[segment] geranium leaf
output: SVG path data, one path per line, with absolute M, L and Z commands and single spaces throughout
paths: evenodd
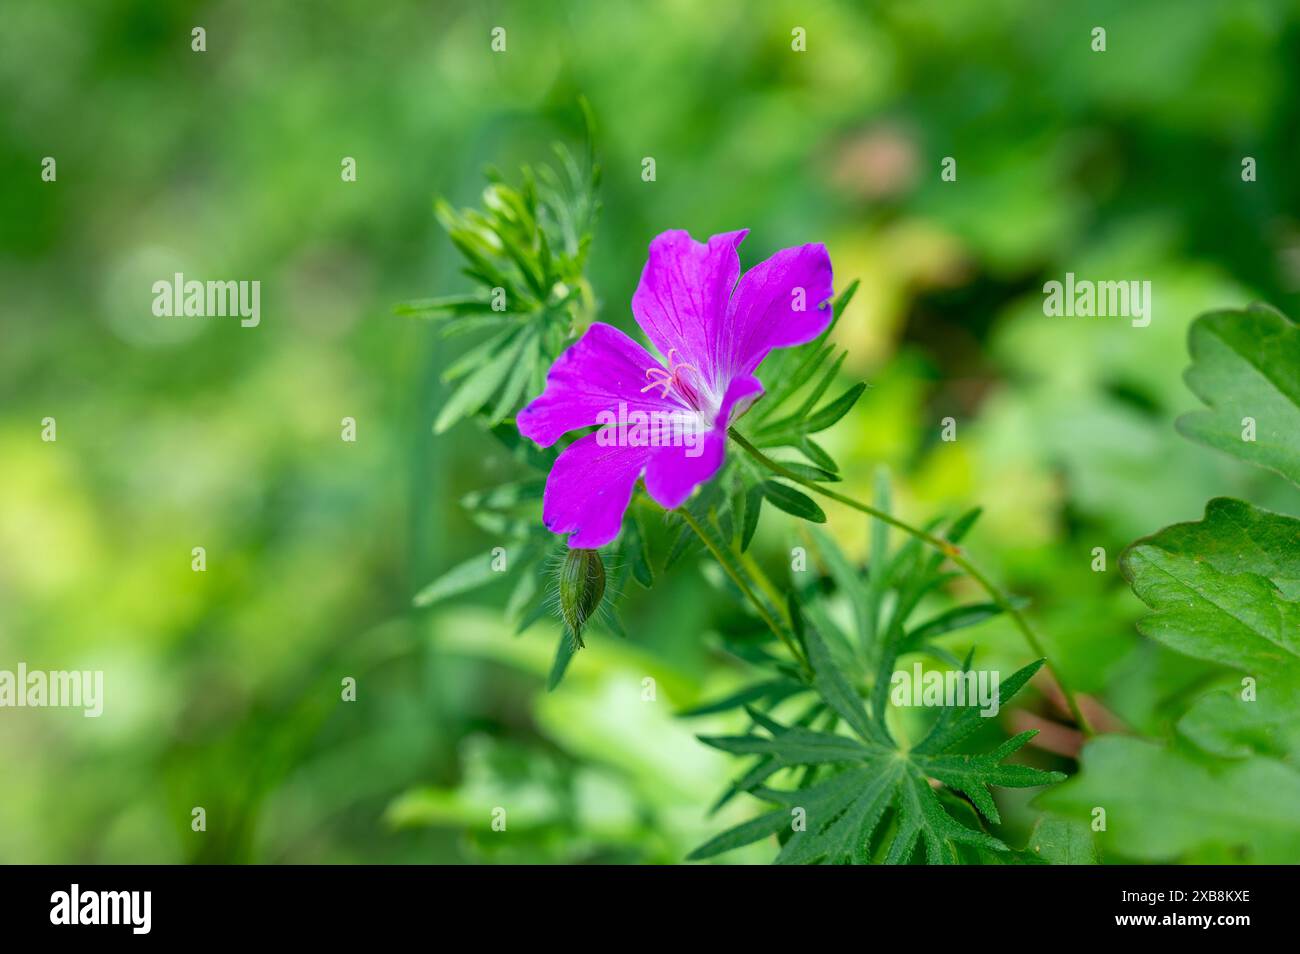
M 798 693 L 808 691 L 809 687 L 792 679 L 778 678 L 748 686 L 713 702 L 700 705 L 679 713 L 683 717 L 695 717 L 735 709 L 755 702 L 766 701 L 773 704 Z
M 809 437 L 805 437 L 798 445 L 799 450 L 817 467 L 829 473 L 838 473 L 838 465 L 830 455 L 818 444 Z
M 579 642 L 570 629 L 565 626 L 559 638 L 556 653 L 547 681 L 547 690 L 552 691 L 560 685 L 567 671 L 568 666 L 579 647 Z
M 425 608 L 450 597 L 469 591 L 500 579 L 502 575 L 492 570 L 493 554 L 487 553 L 469 559 L 453 567 L 438 578 L 421 589 L 413 599 L 413 605 L 420 608 Z
M 841 293 L 832 304 L 833 315 L 831 324 L 827 330 L 827 334 L 831 331 L 849 305 L 860 285 L 860 279 L 854 279 Z
M 796 517 L 816 523 L 826 523 L 826 517 L 824 511 L 811 498 L 787 485 L 774 480 L 767 480 L 761 485 L 763 496 L 777 508 Z
M 1156 612 L 1138 622 L 1140 632 L 1185 654 L 1232 667 L 1259 677 L 1282 678 L 1290 684 L 1300 684 L 1300 573 L 1300 520 L 1268 512 L 1229 497 L 1211 500 L 1202 522 L 1175 525 L 1134 543 L 1121 557 L 1121 566 L 1135 593 Z
M 446 401 L 435 422 L 434 433 L 443 433 L 462 418 L 482 407 L 516 369 L 525 345 L 531 338 L 521 334 L 506 343 L 501 349 L 465 379 Z M 498 418 L 490 423 L 496 423 Z
M 885 745 L 893 744 L 883 725 L 872 720 L 858 695 L 835 664 L 825 643 L 814 628 L 806 632 L 805 640 L 814 675 L 814 687 L 830 707 L 865 741 Z
M 1185 375 L 1189 387 L 1210 409 L 1189 413 L 1178 420 L 1177 427 L 1187 436 L 1246 461 L 1273 469 L 1300 486 L 1300 327 L 1279 312 L 1257 304 L 1245 310 L 1212 312 L 1198 318 L 1190 328 L 1189 347 L 1194 362 Z
M 635 508 L 630 508 L 624 524 L 623 553 L 632 577 L 643 587 L 649 589 L 654 583 L 654 574 L 644 529 Z
M 1300 687 L 1288 686 L 1266 678 L 1261 685 L 1257 679 L 1252 685 L 1210 692 L 1198 699 L 1177 723 L 1178 732 L 1204 751 L 1223 758 L 1238 759 L 1257 754 L 1288 760 L 1294 764 L 1300 761 Z
M 1000 615 L 1004 610 L 996 603 L 978 603 L 960 605 L 947 610 L 909 630 L 903 640 L 900 647 L 903 653 L 920 647 L 930 640 L 942 635 L 981 624 L 989 619 Z
M 761 484 L 757 484 L 748 488 L 744 495 L 744 518 L 741 529 L 740 549 L 742 553 L 747 551 L 758 525 L 763 498 L 763 492 Z
M 860 382 L 850 387 L 837 398 L 805 419 L 800 428 L 802 435 L 812 434 L 829 428 L 837 422 L 852 408 L 866 388 L 865 382 Z
M 812 529 L 813 544 L 830 577 L 792 591 L 791 612 L 812 670 L 812 685 L 794 680 L 758 683 L 706 708 L 706 712 L 744 704 L 755 724 L 750 735 L 705 738 L 709 745 L 734 754 L 758 758 L 719 800 L 719 805 L 744 792 L 784 807 L 729 830 L 702 845 L 691 857 L 704 859 L 776 834 L 782 835 L 777 863 L 905 863 L 920 854 L 928 863 L 955 863 L 996 858 L 1013 864 L 1037 859 L 1027 851 L 1012 852 L 1001 841 L 980 829 L 981 817 L 996 824 L 999 814 L 988 787 L 1026 787 L 1050 784 L 1065 776 L 1022 765 L 1003 764 L 1035 734 L 1025 731 L 985 753 L 968 754 L 955 748 L 982 726 L 989 726 L 988 709 L 977 704 L 944 706 L 923 739 L 910 747 L 898 743 L 884 725 L 892 671 L 903 648 L 906 621 L 921 598 L 946 582 L 942 554 L 933 555 L 912 539 L 891 555 L 883 521 L 872 527 L 869 573 L 851 562 L 828 534 Z M 786 726 L 754 707 L 765 704 L 770 710 L 785 696 L 776 685 L 815 691 L 818 701 L 794 726 Z M 987 619 L 994 612 L 984 603 L 939 614 L 915 629 L 924 638 Z M 999 683 L 999 701 L 1006 704 L 1044 664 L 1038 659 Z M 849 600 L 859 644 L 845 637 L 828 604 L 832 598 Z M 974 509 L 950 523 L 945 536 L 955 542 L 963 537 L 980 514 Z M 794 789 L 760 788 L 782 769 L 793 769 Z M 876 506 L 889 512 L 888 482 L 882 474 L 877 483 Z M 883 604 L 892 607 L 884 639 L 876 641 L 877 617 Z M 825 595 L 822 583 L 834 582 L 833 595 Z M 857 739 L 837 730 L 838 724 L 853 732 Z M 969 670 L 970 657 L 955 668 Z
M 807 788 L 790 790 L 756 789 L 751 794 L 784 807 L 722 833 L 691 853 L 692 860 L 710 857 L 787 829 L 793 831 L 776 859 L 778 863 L 864 862 L 870 858 L 873 837 L 885 812 L 892 808 L 898 821 L 885 858 L 887 863 L 906 863 L 920 844 L 926 861 L 933 864 L 960 862 L 959 846 L 975 846 L 993 851 L 1007 851 L 1006 845 L 992 836 L 961 824 L 942 806 L 929 781 L 941 775 L 968 795 L 992 821 L 997 815 L 986 786 L 990 784 L 1018 787 L 1043 785 L 1065 777 L 1024 766 L 1003 766 L 1000 761 L 1033 733 L 1025 733 L 985 756 L 932 756 L 917 760 L 898 750 L 873 743 L 859 744 L 843 736 L 787 727 L 771 735 L 704 739 L 711 745 L 733 753 L 766 755 L 782 766 L 843 764 L 842 770 Z

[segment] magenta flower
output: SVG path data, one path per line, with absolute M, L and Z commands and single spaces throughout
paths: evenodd
M 718 234 L 705 243 L 695 242 L 685 230 L 664 232 L 655 238 L 631 306 L 638 325 L 666 360 L 661 362 L 619 329 L 597 322 L 559 357 L 549 372 L 544 392 L 518 414 L 518 431 L 545 448 L 567 432 L 600 424 L 600 429 L 577 440 L 560 454 L 548 477 L 543 504 L 543 522 L 553 533 L 569 533 L 570 548 L 598 548 L 616 538 L 636 483 L 643 475 L 647 494 L 666 509 L 676 508 L 723 466 L 727 429 L 765 390 L 753 373 L 772 349 L 802 344 L 818 336 L 831 320 L 832 272 L 826 248 L 819 243 L 785 249 L 741 275 L 737 249 L 749 230 Z

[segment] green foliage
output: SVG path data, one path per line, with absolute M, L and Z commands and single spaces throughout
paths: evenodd
M 507 618 L 522 631 L 538 619 L 546 609 L 549 581 L 554 569 L 553 565 L 564 544 L 539 525 L 536 519 L 536 507 L 544 488 L 544 480 L 529 478 L 517 482 L 500 485 L 488 491 L 469 493 L 462 499 L 461 505 L 474 522 L 502 541 L 499 554 L 497 548 L 457 564 L 421 589 L 412 601 L 417 608 L 429 608 L 443 601 L 507 579 L 515 583 L 505 604 Z
M 1122 566 L 1134 592 L 1156 612 L 1139 622 L 1139 631 L 1185 654 L 1223 664 L 1265 678 L 1300 683 L 1300 530 L 1300 520 L 1257 509 L 1241 501 L 1221 497 L 1210 502 L 1203 521 L 1172 526 L 1134 544 L 1122 556 Z
M 1131 545 L 1120 561 L 1133 590 L 1154 612 L 1138 622 L 1140 632 L 1180 653 L 1236 670 L 1237 678 L 1192 700 L 1177 722 L 1174 742 L 1166 745 L 1131 738 L 1103 737 L 1086 746 L 1079 776 L 1037 800 L 1041 807 L 1083 819 L 1102 806 L 1109 822 L 1102 837 L 1118 855 L 1143 860 L 1244 860 L 1254 862 L 1292 862 L 1300 853 L 1300 773 L 1296 767 L 1300 719 L 1300 520 L 1229 498 L 1211 499 L 1201 521 L 1172 525 Z M 1197 319 L 1189 336 L 1193 365 L 1187 374 L 1188 385 L 1212 408 L 1180 418 L 1179 430 L 1200 441 L 1300 482 L 1300 332 L 1284 315 L 1254 306 L 1248 310 L 1212 312 Z M 1242 440 L 1242 417 L 1257 419 L 1258 442 Z
M 546 370 L 568 341 L 589 324 L 596 310 L 592 291 L 584 272 L 599 208 L 596 192 L 600 175 L 591 147 L 590 121 L 588 117 L 587 152 L 581 160 L 562 144 L 555 145 L 556 165 L 522 169 L 522 185 L 512 186 L 491 172 L 480 209 L 456 210 L 444 201 L 437 202 L 437 216 L 465 263 L 462 272 L 480 286 L 475 293 L 408 302 L 396 307 L 397 313 L 436 321 L 443 336 L 471 333 L 490 334 L 449 366 L 442 376 L 454 389 L 436 417 L 434 428 L 440 434 L 470 414 L 480 413 L 490 427 L 512 416 L 526 395 L 540 391 Z
M 1049 864 L 1088 865 L 1100 863 L 1091 829 L 1087 824 L 1046 815 L 1036 822 L 1029 838 L 1026 853 Z
M 798 347 L 781 350 L 768 357 L 762 368 L 764 380 L 771 383 L 770 390 L 744 420 L 741 430 L 757 447 L 790 447 L 802 453 L 823 475 L 816 479 L 832 479 L 839 467 L 811 436 L 831 427 L 850 411 L 866 389 L 865 383 L 854 384 L 834 399 L 818 405 L 839 374 L 847 353 L 842 351 L 832 360 L 838 349 L 826 339 L 860 286 L 854 279 L 833 303 L 831 324 L 819 338 Z
M 955 575 L 945 564 L 959 542 L 979 515 L 971 510 L 943 529 L 951 548 L 931 546 L 942 522 L 934 521 L 891 552 L 885 524 L 875 521 L 866 570 L 853 566 L 830 536 L 815 528 L 827 515 L 808 492 L 842 479 L 837 463 L 815 438 L 848 415 L 868 389 L 862 381 L 833 392 L 848 355 L 822 338 L 772 355 L 761 370 L 770 390 L 737 427 L 755 448 L 792 450 L 801 459 L 766 461 L 761 453 L 730 456 L 724 470 L 667 520 L 681 523 L 662 560 L 665 572 L 706 548 L 722 570 L 712 581 L 749 611 L 742 644 L 729 635 L 729 648 L 762 670 L 760 681 L 691 711 L 697 716 L 743 709 L 752 721 L 748 735 L 702 737 L 713 747 L 753 760 L 717 802 L 719 807 L 743 793 L 777 807 L 712 838 L 691 856 L 705 859 L 778 834 L 778 862 L 1094 863 L 1097 847 L 1069 797 L 1042 802 L 1061 814 L 1041 818 L 1024 850 L 1013 850 L 990 829 L 1002 820 L 989 788 L 1041 786 L 1064 779 L 1063 774 L 1007 762 L 1035 733 L 1023 732 L 974 752 L 961 748 L 984 723 L 976 705 L 945 709 L 911 745 L 887 700 L 890 675 L 904 655 L 922 653 L 962 673 L 971 666 L 944 645 L 944 638 L 1020 607 L 1014 600 L 964 601 L 919 615 L 940 598 Z M 549 361 L 591 320 L 595 302 L 583 271 L 596 210 L 594 158 L 581 163 L 560 148 L 558 170 L 525 171 L 517 188 L 493 175 L 480 210 L 455 211 L 440 203 L 439 217 L 480 290 L 470 295 L 413 303 L 400 310 L 434 319 L 445 335 L 479 331 L 482 339 L 447 367 L 443 377 L 455 387 L 434 423 L 439 432 L 472 415 L 507 445 L 521 465 L 545 473 L 556 455 L 519 440 L 509 423 L 524 395 L 539 390 Z M 1213 500 L 1202 523 L 1173 526 L 1130 547 L 1121 562 L 1134 590 L 1153 608 L 1141 631 L 1181 653 L 1262 676 L 1269 704 L 1243 711 L 1229 694 L 1209 694 L 1185 711 L 1178 730 L 1205 755 L 1239 759 L 1236 771 L 1288 771 L 1296 737 L 1289 729 L 1300 684 L 1295 520 L 1228 499 Z M 1187 380 L 1212 409 L 1185 417 L 1179 427 L 1198 439 L 1294 477 L 1295 327 L 1272 311 L 1207 315 L 1191 331 L 1195 365 Z M 506 612 L 521 631 L 558 602 L 565 622 L 546 684 L 555 689 L 568 671 L 588 621 L 622 636 L 614 606 L 629 580 L 648 588 L 656 583 L 654 535 L 642 522 L 648 499 L 638 490 L 618 541 L 609 548 L 610 578 L 579 600 L 576 569 L 556 587 L 555 567 L 577 565 L 534 520 L 542 479 L 534 477 L 464 499 L 474 522 L 509 541 L 516 574 Z M 824 573 L 822 584 L 776 590 L 748 556 L 765 504 L 797 519 Z M 495 581 L 486 556 L 461 563 L 420 592 L 416 605 L 428 606 Z M 1202 768 L 1188 753 L 1172 748 L 1158 759 L 1140 751 L 1133 764 L 1159 769 L 1167 757 L 1191 773 Z M 1018 671 L 1000 686 L 1001 701 L 1011 700 L 1043 663 L 1041 659 Z M 1258 442 L 1240 441 L 1241 416 L 1257 416 Z M 858 289 L 854 281 L 832 306 L 837 321 Z M 888 489 L 880 486 L 876 508 L 888 511 Z M 838 607 L 847 607 L 853 625 L 845 630 Z M 790 825 L 796 809 L 805 826 Z M 764 631 L 780 645 L 762 644 Z
M 449 599 L 504 581 L 512 583 L 504 603 L 504 616 L 519 635 L 553 611 L 564 624 L 547 684 L 552 689 L 561 683 L 575 652 L 583 646 L 582 634 L 588 625 L 622 637 L 623 629 L 614 605 L 630 577 L 647 587 L 653 579 L 642 537 L 637 532 L 627 533 L 610 548 L 613 567 L 607 575 L 598 553 L 568 550 L 562 538 L 550 533 L 537 518 L 537 506 L 544 483 L 533 478 L 466 495 L 461 503 L 474 521 L 499 537 L 506 545 L 459 563 L 421 589 L 412 603 L 423 610 Z
M 1178 734 L 1205 752 L 1226 759 L 1237 759 L 1259 754 L 1291 762 L 1300 762 L 1300 687 L 1267 677 L 1264 686 L 1256 686 L 1254 694 L 1244 699 L 1239 679 L 1232 688 L 1212 691 L 1197 699 L 1177 723 Z
M 1300 486 L 1300 328 L 1283 314 L 1256 304 L 1245 311 L 1217 311 L 1201 316 L 1192 326 L 1189 343 L 1193 364 L 1185 376 L 1191 390 L 1209 406 L 1209 410 L 1190 413 L 1179 419 L 1178 428 L 1187 436 L 1244 460 L 1273 469 Z M 1253 440 L 1242 439 L 1246 417 L 1255 421 L 1256 433 Z
M 471 590 L 491 582 L 493 578 L 491 565 L 492 555 L 489 553 L 471 558 L 453 567 L 441 576 L 420 590 L 413 599 L 413 604 L 418 608 L 426 608 L 440 601 Z
M 988 786 L 1025 787 L 1044 785 L 1065 778 L 1059 773 L 1003 763 L 1036 733 L 1024 731 L 984 754 L 958 751 L 958 746 L 986 723 L 977 705 L 945 708 L 918 743 L 908 746 L 888 724 L 889 679 L 903 653 L 923 651 L 948 660 L 954 657 L 931 640 L 982 622 L 999 612 L 982 605 L 959 606 L 915 627 L 909 622 L 921 599 L 947 581 L 940 555 L 921 549 L 915 538 L 890 555 L 886 535 L 876 533 L 868 572 L 856 570 L 828 535 L 816 534 L 816 548 L 838 595 L 852 607 L 857 630 L 852 639 L 834 622 L 826 596 L 813 592 L 792 601 L 791 616 L 811 669 L 790 670 L 688 713 L 696 715 L 743 707 L 755 726 L 749 735 L 702 738 L 707 744 L 736 755 L 758 757 L 723 797 L 723 803 L 742 791 L 779 807 L 717 836 L 692 853 L 696 860 L 711 857 L 772 835 L 782 836 L 777 863 L 905 863 L 917 855 L 932 864 L 986 860 L 978 852 L 1008 853 L 1007 845 L 983 829 L 983 821 L 997 825 L 1001 820 Z M 808 694 L 815 698 L 794 723 L 780 722 L 769 713 L 784 700 Z M 1000 701 L 1009 701 L 1042 665 L 1039 659 L 1000 684 Z M 973 524 L 975 513 L 952 522 L 947 538 L 956 543 Z M 777 775 L 795 780 L 794 788 L 777 789 L 766 784 Z M 802 809 L 803 829 L 792 826 L 795 809 Z M 883 487 L 877 503 L 888 505 Z M 969 659 L 954 668 L 969 670 Z
M 781 510 L 801 519 L 816 523 L 826 523 L 826 516 L 823 510 L 808 496 L 784 483 L 770 479 L 762 482 L 759 486 L 765 499 Z
M 809 436 L 831 426 L 848 412 L 866 388 L 862 383 L 852 386 L 840 397 L 812 411 L 836 379 L 845 354 L 827 363 L 836 349 L 826 341 L 840 315 L 851 302 L 860 284 L 854 279 L 832 304 L 832 322 L 819 338 L 798 347 L 778 350 L 767 357 L 759 372 L 770 388 L 736 427 L 760 445 L 796 448 L 810 463 L 784 460 L 783 465 L 807 479 L 823 482 L 839 481 L 837 462 Z M 714 549 L 741 554 L 748 550 L 759 525 L 764 501 L 796 518 L 822 524 L 826 519 L 823 509 L 807 495 L 759 468 L 742 455 L 730 455 L 722 472 L 707 486 L 700 489 L 684 506 L 713 537 Z M 697 541 L 692 527 L 681 525 L 666 561 L 669 568 L 696 549 Z
M 517 471 L 478 426 L 428 432 L 451 389 L 436 379 L 463 352 L 508 327 L 487 325 L 480 281 L 447 274 L 461 258 L 431 216 L 430 190 L 471 206 L 483 158 L 541 155 L 537 143 L 571 133 L 569 99 L 583 87 L 600 117 L 603 219 L 586 261 L 609 321 L 630 328 L 629 298 L 649 239 L 665 226 L 697 235 L 749 225 L 754 244 L 822 239 L 839 273 L 864 276 L 836 342 L 851 351 L 821 402 L 870 379 L 856 407 L 808 445 L 834 451 L 845 495 L 871 496 L 870 464 L 895 473 L 899 495 L 915 513 L 978 500 L 989 512 L 978 552 L 1007 579 L 1031 593 L 1052 657 L 1130 731 L 1212 755 L 1218 768 L 1256 754 L 1295 764 L 1295 705 L 1266 682 L 1253 703 L 1241 699 L 1242 674 L 1138 638 L 1131 624 L 1145 609 L 1115 572 L 1087 573 L 1087 550 L 1200 517 L 1207 500 L 1225 494 L 1299 517 L 1274 474 L 1179 437 L 1172 416 L 1200 404 L 1179 381 L 1190 319 L 1209 301 L 1294 301 L 1293 236 L 1277 223 L 1300 206 L 1293 117 L 1300 111 L 1300 4 L 1107 3 L 1105 21 L 1116 53 L 1088 51 L 1091 5 L 830 0 L 809 7 L 813 59 L 788 54 L 792 5 L 502 2 L 511 53 L 491 56 L 481 16 L 450 0 L 396 6 L 332 2 L 325 18 L 305 3 L 238 5 L 238 29 L 209 30 L 209 54 L 189 55 L 187 19 L 174 4 L 5 3 L 4 215 L 0 221 L 13 320 L 6 323 L 0 374 L 0 629 L 31 664 L 92 665 L 106 670 L 105 718 L 9 712 L 1 733 L 0 859 L 21 863 L 673 862 L 758 803 L 736 798 L 710 823 L 703 807 L 728 761 L 666 716 L 734 689 L 735 656 L 773 696 L 806 685 L 689 530 L 687 552 L 668 569 L 675 529 L 638 503 L 645 557 L 616 595 L 618 552 L 603 550 L 628 639 L 592 632 L 557 693 L 543 692 L 561 630 L 551 601 L 558 553 L 537 520 L 538 496 L 514 509 L 464 504 L 463 488 L 491 487 L 549 466 L 507 418 L 490 433 L 519 458 Z M 1124 321 L 1043 320 L 1036 286 L 1071 270 L 1082 278 L 1152 277 L 1157 311 L 1148 329 Z M 156 318 L 148 311 L 149 283 L 181 270 L 192 279 L 261 278 L 263 325 Z M 818 531 L 743 492 L 717 522 L 765 569 Z M 504 545 L 510 569 L 412 615 L 402 610 L 415 587 Z M 425 321 L 364 320 L 403 298 L 465 291 L 462 313 Z M 456 810 L 424 802 L 428 827 L 385 830 L 380 813 L 397 792 L 432 787 Z M 962 135 L 959 183 L 941 181 L 933 151 L 978 114 L 981 135 Z M 1036 814 L 1018 799 L 998 800 L 1008 844 L 1017 844 Z M 927 440 L 937 411 L 966 412 L 957 444 Z M 1002 654 L 1017 645 L 1004 620 L 975 633 Z M 831 512 L 827 533 L 856 544 L 859 527 Z M 855 634 L 854 612 L 837 590 L 832 620 Z M 932 595 L 915 612 L 909 630 L 946 611 Z M 508 834 L 487 829 L 493 805 L 511 806 Z M 58 416 L 59 443 L 43 445 L 34 422 Z M 1258 159 L 1259 182 L 1237 176 L 1238 152 Z M 360 702 L 340 703 L 341 674 L 356 675 Z M 209 833 L 189 831 L 189 808 L 207 805 Z M 754 862 L 775 853 L 760 843 L 724 856 Z M 58 156 L 59 182 L 41 182 L 38 160 Z M 522 560 L 528 522 L 547 555 Z M 360 440 L 337 441 L 344 414 L 359 421 Z M 723 632 L 731 654 L 702 650 L 706 633 Z M 659 183 L 638 175 L 644 154 L 659 158 Z M 205 573 L 189 569 L 190 547 L 207 546 Z M 337 160 L 355 157 L 358 180 L 341 182 Z M 652 674 L 658 703 L 639 698 L 637 680 Z M 1151 784 L 1176 809 L 1194 799 Z
M 811 628 L 805 636 L 815 673 L 814 686 L 823 703 L 855 736 L 783 725 L 751 709 L 746 710 L 767 735 L 702 738 L 705 743 L 734 754 L 759 756 L 765 773 L 804 767 L 810 769 L 805 778 L 817 778 L 816 769 L 832 765 L 836 770 L 815 783 L 781 791 L 758 784 L 750 772 L 747 792 L 782 807 L 723 833 L 697 849 L 690 857 L 701 860 L 773 834 L 787 833 L 776 863 L 868 863 L 879 858 L 886 863 L 906 863 L 920 844 L 927 864 L 959 863 L 968 858 L 961 849 L 1009 850 L 998 838 L 960 823 L 933 788 L 932 780 L 970 800 L 984 818 L 996 825 L 1001 819 L 987 786 L 1035 787 L 1064 779 L 1064 774 L 1002 763 L 1036 733 L 1022 732 L 986 754 L 958 754 L 951 749 L 981 726 L 978 705 L 946 710 L 920 742 L 908 750 L 896 744 L 886 726 L 871 715 L 836 666 L 820 636 Z M 1013 675 L 1000 688 L 1001 701 L 1008 701 L 1041 666 L 1041 659 Z M 792 829 L 792 809 L 803 809 L 806 828 Z M 893 818 L 882 826 L 887 811 L 892 811 Z
M 1260 757 L 1221 763 L 1208 762 L 1171 747 L 1131 737 L 1105 736 L 1090 743 L 1085 749 L 1078 777 L 1038 797 L 1036 804 L 1052 812 L 1090 820 L 1096 807 L 1105 809 L 1106 828 L 1096 835 L 1108 856 L 1146 861 L 1234 859 L 1260 863 L 1293 863 L 1300 854 L 1300 772 L 1276 760 Z
M 546 473 L 559 450 L 537 450 L 508 423 L 527 396 L 540 392 L 552 361 L 594 318 L 595 302 L 585 270 L 600 204 L 596 196 L 600 175 L 592 146 L 592 119 L 583 100 L 587 146 L 581 160 L 565 145 L 555 144 L 556 164 L 522 168 L 522 185 L 512 186 L 490 171 L 481 209 L 457 210 L 441 199 L 436 206 L 437 217 L 465 262 L 462 272 L 480 286 L 475 293 L 408 302 L 396 307 L 396 313 L 435 321 L 443 337 L 481 332 L 487 336 L 453 361 L 442 374 L 453 388 L 436 417 L 433 429 L 439 434 L 470 415 L 476 418 L 508 447 L 523 466 Z M 622 632 L 606 594 L 605 571 L 598 554 L 590 554 L 581 577 L 592 582 L 576 594 L 573 555 L 562 560 L 563 542 L 542 527 L 535 514 L 545 486 L 544 476 L 468 494 L 461 504 L 477 525 L 515 545 L 504 553 L 516 584 L 506 603 L 506 615 L 521 633 L 555 605 L 565 623 L 547 684 L 553 689 L 562 680 L 588 622 L 600 621 L 608 631 Z M 497 581 L 501 575 L 494 552 L 459 564 L 420 590 L 413 603 L 420 609 Z M 642 537 L 630 532 L 619 546 L 619 565 L 647 587 L 653 579 Z

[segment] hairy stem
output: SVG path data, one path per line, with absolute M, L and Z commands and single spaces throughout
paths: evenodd
M 805 670 L 811 675 L 811 669 L 807 661 L 784 627 L 780 625 L 753 591 L 748 583 L 706 533 L 694 516 L 683 508 L 675 511 L 687 523 L 710 551 L 724 571 L 752 605 L 763 620 Z
M 872 506 L 832 490 L 816 482 L 803 477 L 770 458 L 752 444 L 732 427 L 729 431 L 730 437 L 759 463 L 777 475 L 797 483 L 818 494 L 859 511 L 898 529 L 924 542 L 940 551 L 985 590 L 996 605 L 1013 620 L 1033 652 L 1046 661 L 1046 666 L 1052 674 L 1064 695 L 1072 717 L 1085 735 L 1091 735 L 1092 731 L 1072 691 L 1048 657 L 1039 638 L 1025 617 L 1010 601 L 1001 589 L 981 571 L 951 542 L 914 526 Z

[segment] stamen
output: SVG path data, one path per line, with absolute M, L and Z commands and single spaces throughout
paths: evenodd
M 688 363 L 676 363 L 677 349 L 670 349 L 668 353 L 669 371 L 659 367 L 646 368 L 646 378 L 654 379 L 641 390 L 641 394 L 656 387 L 663 387 L 659 397 L 666 398 L 670 392 L 675 390 L 679 398 L 687 404 L 698 408 L 700 404 L 700 396 L 696 388 L 684 377 L 683 372 L 690 371 L 695 375 L 697 383 L 702 382 L 703 377 L 698 368 Z
M 700 376 L 700 372 L 694 365 L 687 363 L 683 363 L 676 366 L 673 370 L 673 379 L 680 380 L 678 373 L 683 370 L 690 370 L 698 377 Z
M 671 391 L 676 391 L 677 397 L 683 403 L 698 410 L 703 407 L 701 389 L 705 377 L 694 364 L 677 363 L 677 348 L 668 348 L 668 371 L 661 368 L 646 368 L 646 377 L 651 379 L 650 383 L 641 389 L 641 395 L 656 387 L 663 387 L 659 394 L 660 398 L 666 398 Z M 696 376 L 694 383 L 689 381 L 684 374 L 688 371 Z
M 660 397 L 666 397 L 673 384 L 673 376 L 661 368 L 655 367 L 646 369 L 646 378 L 653 378 L 658 377 L 640 390 L 640 393 L 644 393 L 656 387 L 663 387 Z

